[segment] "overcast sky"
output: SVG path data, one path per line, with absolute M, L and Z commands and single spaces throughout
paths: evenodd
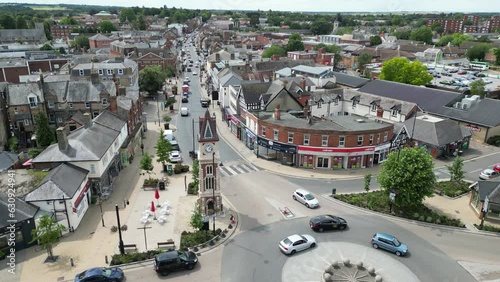
M 341 12 L 390 12 L 413 11 L 427 11 L 462 12 L 466 13 L 479 12 L 500 13 L 500 0 L 386 0 L 279 0 L 167 0 L 155 0 L 141 1 L 119 0 L 109 0 L 105 1 L 99 0 L 27 0 L 22 1 L 14 0 L 0 0 L 0 3 L 24 3 L 47 4 L 78 4 L 95 5 L 118 6 L 128 7 L 133 6 L 160 7 L 164 5 L 171 7 L 191 9 L 252 10 L 308 11 Z

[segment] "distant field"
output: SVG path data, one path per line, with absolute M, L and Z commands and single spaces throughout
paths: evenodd
M 26 6 L 34 10 L 43 10 L 47 11 L 54 10 L 67 10 L 67 8 L 66 7 L 52 6 L 41 6 L 35 5 L 37 6 Z

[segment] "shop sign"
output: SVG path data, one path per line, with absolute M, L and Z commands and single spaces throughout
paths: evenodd
M 258 137 L 257 141 L 259 145 L 273 150 L 287 153 L 292 154 L 296 154 L 297 152 L 297 147 L 295 146 L 282 143 L 266 139 L 259 137 Z
M 299 153 L 315 152 L 328 153 L 347 153 L 366 152 L 370 152 L 375 151 L 375 146 L 358 147 L 348 148 L 325 147 L 323 147 L 301 146 L 298 146 Z

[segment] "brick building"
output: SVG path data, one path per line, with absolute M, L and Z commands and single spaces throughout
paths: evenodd
M 89 45 L 91 49 L 94 48 L 109 48 L 111 43 L 113 40 L 106 36 L 102 34 L 96 34 L 96 35 L 89 37 Z
M 20 79 L 19 76 L 24 75 L 28 75 L 34 72 L 42 71 L 43 72 L 53 72 L 57 71 L 69 61 L 66 59 L 49 59 L 47 60 L 33 60 L 27 61 L 21 65 L 16 64 L 14 65 L 10 65 L 0 66 L 0 82 L 20 83 Z
M 444 33 L 461 33 L 463 29 L 463 20 L 440 19 L 428 19 L 425 26 L 430 27 L 436 22 L 440 23 L 444 30 Z

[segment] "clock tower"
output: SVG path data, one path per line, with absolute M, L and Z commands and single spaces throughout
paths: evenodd
M 220 184 L 218 172 L 219 155 L 217 148 L 217 143 L 219 139 L 216 128 L 216 120 L 215 116 L 211 116 L 209 111 L 207 110 L 204 116 L 199 118 L 199 125 L 198 142 L 199 148 L 198 152 L 199 172 L 199 203 L 201 210 L 204 215 L 209 215 L 216 211 L 220 211 L 222 206 L 222 201 L 220 191 Z

